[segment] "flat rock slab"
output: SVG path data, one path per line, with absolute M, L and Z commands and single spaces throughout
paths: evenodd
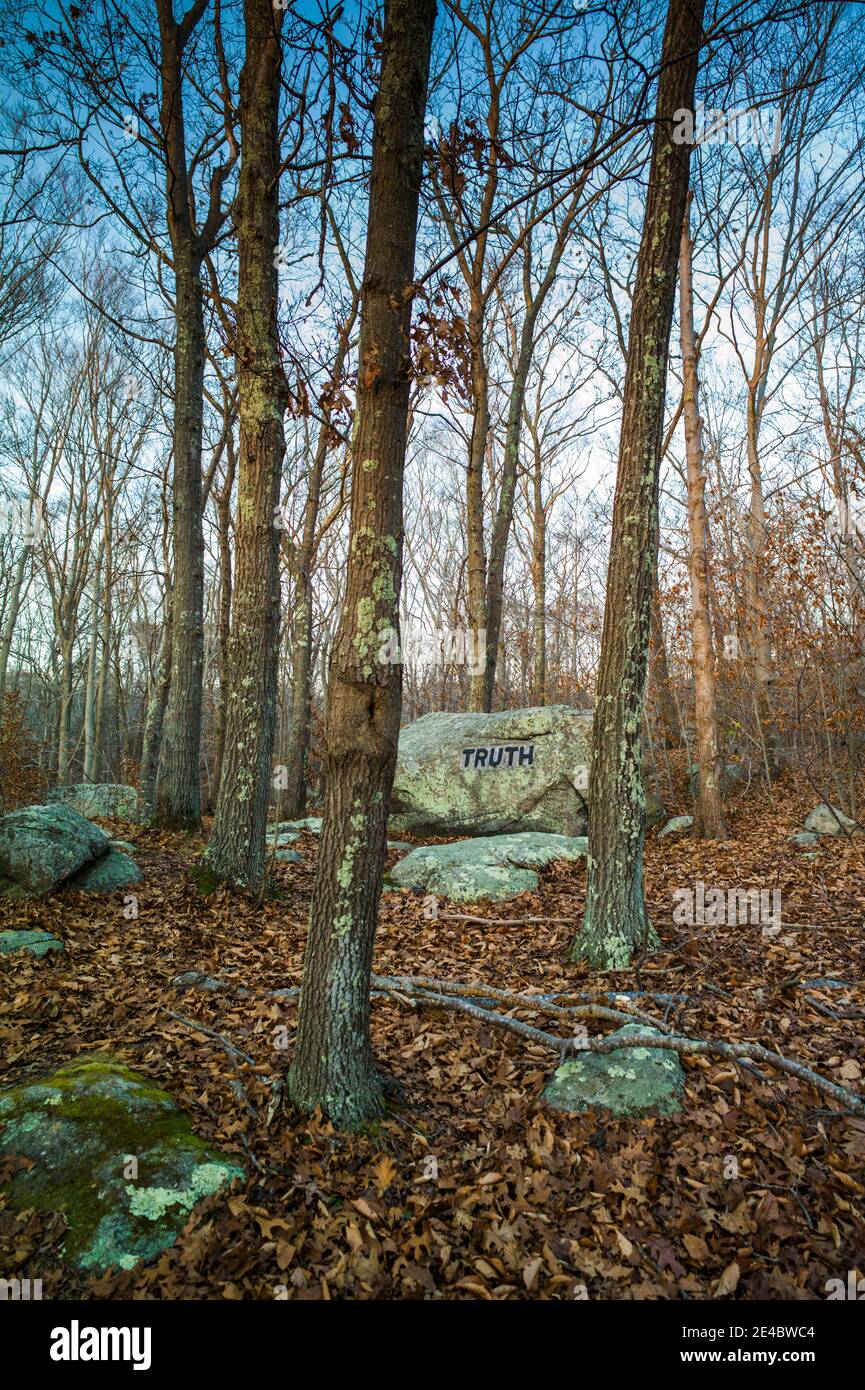
M 607 1054 L 586 1053 L 569 1058 L 559 1066 L 544 1090 L 544 1099 L 552 1108 L 573 1113 L 597 1110 L 619 1117 L 675 1114 L 681 1110 L 685 1078 L 678 1054 L 672 1051 L 636 1045 L 623 1047 Z M 626 1041 L 629 1036 L 658 1032 L 641 1025 L 626 1025 L 610 1036 Z
M 239 1164 L 209 1147 L 192 1130 L 188 1116 L 176 1106 L 169 1095 L 113 1058 L 90 1056 L 73 1061 L 47 1077 L 12 1088 L 0 1094 L 0 1153 L 27 1157 L 34 1166 L 14 1172 L 4 1188 L 12 1208 L 62 1212 L 68 1226 L 63 1258 L 79 1269 L 101 1271 L 111 1266 L 130 1269 L 173 1244 L 197 1202 L 244 1174 Z
M 143 874 L 133 860 L 119 849 L 111 847 L 107 855 L 79 871 L 68 883 L 68 887 L 77 891 L 98 892 L 112 892 L 140 882 Z
M 805 830 L 818 835 L 837 836 L 849 831 L 852 835 L 861 833 L 855 821 L 849 818 L 837 808 L 832 808 L 826 803 L 820 803 L 808 816 L 805 821 Z
M 788 841 L 798 846 L 810 846 L 819 843 L 820 836 L 816 833 L 811 831 L 800 831 L 788 837 Z
M 281 848 L 292 844 L 300 838 L 300 831 L 280 831 L 276 833 L 268 833 L 266 837 L 266 844 L 271 848 L 274 846 Z
M 62 803 L 70 806 L 84 816 L 135 821 L 139 820 L 139 796 L 135 787 L 124 784 L 99 784 L 84 783 L 52 789 L 47 798 L 50 803 Z
M 557 860 L 576 860 L 588 854 L 588 839 L 535 832 L 525 832 L 471 839 L 448 844 L 415 848 L 392 869 L 388 877 L 392 886 L 438 895 L 456 903 L 508 900 L 538 887 L 538 876 L 535 870 Z
M 0 819 L 0 874 L 13 885 L 4 888 L 4 892 L 20 896 L 40 895 L 49 892 L 82 868 L 107 854 L 111 845 L 108 836 L 71 807 L 63 804 L 52 804 L 19 809 Z
M 63 943 L 49 932 L 37 930 L 5 930 L 0 933 L 0 955 L 5 955 L 20 950 L 25 950 L 38 957 L 42 956 L 51 951 L 64 951 Z

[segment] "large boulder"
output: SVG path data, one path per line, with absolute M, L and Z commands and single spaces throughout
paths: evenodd
M 14 1171 L 5 1188 L 10 1206 L 18 1212 L 29 1208 L 62 1213 L 67 1224 L 64 1258 L 79 1269 L 97 1272 L 112 1266 L 127 1269 L 152 1258 L 174 1243 L 196 1202 L 244 1174 L 236 1162 L 212 1149 L 193 1132 L 188 1117 L 151 1081 L 112 1058 L 88 1056 L 67 1064 L 49 1076 L 24 1083 L 0 1094 L 0 1154 L 22 1156 L 30 1165 Z
M 110 847 L 109 837 L 70 806 L 59 804 L 21 808 L 0 819 L 0 874 L 5 881 L 2 891 L 8 895 L 25 896 L 47 893 L 87 865 L 107 854 Z
M 658 1034 L 658 1030 L 638 1025 L 626 1025 L 610 1036 L 622 1041 L 622 1046 L 607 1054 L 584 1053 L 568 1059 L 559 1066 L 544 1090 L 544 1100 L 553 1108 L 569 1112 L 595 1110 L 618 1117 L 674 1114 L 681 1109 L 685 1077 L 678 1055 L 673 1050 L 626 1044 L 634 1034 Z
M 23 950 L 39 958 L 50 951 L 64 951 L 63 943 L 50 932 L 41 930 L 11 929 L 0 931 L 0 956 Z
M 587 827 L 587 791 L 592 712 L 561 705 L 488 713 L 430 713 L 401 730 L 391 804 L 390 829 L 397 834 L 486 836 L 514 831 L 536 831 L 571 836 L 584 834 Z
M 535 870 L 557 860 L 577 860 L 587 854 L 587 839 L 532 832 L 515 834 L 476 838 L 448 844 L 420 847 L 412 850 L 389 872 L 388 885 L 443 897 L 455 903 L 508 900 L 538 887 L 538 876 Z
M 560 705 L 486 713 L 430 713 L 400 730 L 389 827 L 392 834 L 485 836 L 516 831 L 534 831 L 573 836 L 585 835 L 588 823 L 588 787 L 593 711 Z M 666 815 L 662 802 L 646 780 L 646 815 L 650 827 Z
M 82 783 L 53 789 L 48 796 L 48 802 L 68 805 L 87 818 L 93 817 L 134 821 L 139 819 L 139 798 L 137 790 L 132 786 L 121 784 L 98 784 Z

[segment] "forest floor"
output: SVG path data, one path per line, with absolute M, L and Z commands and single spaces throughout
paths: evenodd
M 5 1084 L 44 1072 L 85 1052 L 112 1053 L 156 1080 L 189 1112 L 198 1133 L 244 1160 L 250 1180 L 198 1206 L 176 1245 L 151 1264 L 115 1275 L 81 1278 L 62 1265 L 63 1218 L 0 1210 L 0 1265 L 5 1277 L 42 1277 L 49 1298 L 221 1298 L 703 1299 L 824 1299 L 827 1279 L 865 1268 L 865 1119 L 852 1117 L 808 1084 L 776 1071 L 759 1075 L 726 1061 L 687 1055 L 685 1109 L 674 1118 L 621 1120 L 553 1112 L 540 1097 L 557 1058 L 535 1044 L 454 1013 L 433 1013 L 387 997 L 372 1003 L 374 1045 L 381 1067 L 404 1084 L 404 1098 L 385 1121 L 352 1138 L 285 1105 L 268 1119 L 272 1077 L 285 1070 L 297 1007 L 263 992 L 299 983 L 317 841 L 302 836 L 303 865 L 277 866 L 280 896 L 263 906 L 220 890 L 203 899 L 188 873 L 204 842 L 113 823 L 112 832 L 134 842 L 145 879 L 136 889 L 139 917 L 125 920 L 122 897 L 67 893 L 23 906 L 0 905 L 0 926 L 49 928 L 65 941 L 65 953 L 36 959 L 22 952 L 0 960 L 0 1026 Z M 585 865 L 557 865 L 542 873 L 539 892 L 472 912 L 492 918 L 567 919 L 507 925 L 424 919 L 420 899 L 391 894 L 383 902 L 374 969 L 534 992 L 642 989 L 686 995 L 668 1006 L 641 999 L 641 1007 L 693 1038 L 761 1042 L 859 1093 L 865 1064 L 865 838 L 822 839 L 813 860 L 787 841 L 819 798 L 785 778 L 772 794 L 747 789 L 728 804 L 732 840 L 719 845 L 650 833 L 646 855 L 647 896 L 664 948 L 636 970 L 601 977 L 566 962 L 565 951 L 584 904 Z M 699 879 L 710 886 L 780 888 L 784 929 L 771 940 L 756 926 L 675 926 L 672 892 Z M 197 971 L 262 994 L 179 992 L 171 983 L 184 971 Z M 223 1035 L 257 1063 L 238 1067 L 218 1041 L 169 1016 L 167 1009 Z M 521 1011 L 519 1018 L 550 1028 L 545 1018 Z M 683 785 L 677 810 L 689 810 Z

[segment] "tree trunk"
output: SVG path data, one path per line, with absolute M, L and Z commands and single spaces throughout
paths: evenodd
M 173 543 L 173 600 L 171 682 L 164 722 L 157 786 L 157 821 L 164 828 L 198 830 L 201 819 L 200 762 L 203 659 L 203 545 L 201 467 L 205 341 L 201 271 L 203 247 L 194 225 L 186 150 L 183 101 L 183 50 L 202 7 L 193 7 L 179 24 L 174 20 L 171 0 L 157 0 L 160 37 L 161 125 L 165 148 L 168 226 L 174 259 L 175 311 L 172 527 Z
M 679 711 L 672 690 L 661 609 L 656 565 L 652 583 L 649 645 L 650 649 L 649 688 L 653 695 L 658 721 L 661 727 L 666 747 L 683 747 L 686 742 Z
M 140 811 L 143 820 L 150 821 L 155 815 L 157 774 L 165 716 L 171 680 L 172 644 L 172 607 L 170 593 L 166 598 L 167 617 L 160 648 L 156 678 L 149 697 L 145 718 L 139 785 Z
M 698 792 L 694 825 L 694 836 L 716 839 L 727 839 L 721 796 L 721 768 L 718 742 L 713 650 L 708 603 L 705 481 L 701 421 L 698 400 L 699 386 L 697 352 L 693 317 L 692 250 L 689 222 L 690 197 L 682 226 L 680 257 L 680 330 L 683 366 L 683 416 L 686 450 L 692 617 L 696 760 L 698 768 Z
M 583 929 L 571 947 L 572 959 L 584 959 L 595 969 L 623 969 L 655 940 L 645 909 L 642 869 L 645 821 L 641 747 L 653 574 L 657 550 L 659 477 L 668 352 L 675 293 L 678 254 L 689 176 L 690 146 L 673 142 L 673 120 L 676 110 L 692 109 L 704 5 L 703 0 L 669 0 L 658 86 L 656 119 L 646 205 L 630 326 L 622 424 L 592 749 L 587 897 Z
M 375 105 L 371 181 L 362 303 L 356 417 L 352 451 L 352 498 L 346 594 L 331 660 L 325 771 L 325 811 L 305 956 L 296 1048 L 288 1085 L 295 1103 L 307 1111 L 319 1105 L 336 1125 L 350 1129 L 382 1113 L 384 1086 L 373 1065 L 369 1012 L 370 978 L 401 710 L 401 662 L 380 660 L 383 635 L 398 630 L 403 541 L 402 497 L 410 370 L 409 339 L 426 96 L 436 0 L 386 0 L 379 87 Z
M 217 807 L 204 861 L 220 879 L 263 896 L 265 885 L 267 811 L 272 780 L 279 645 L 279 530 L 275 523 L 284 446 L 283 417 L 287 399 L 287 387 L 280 359 L 277 328 L 277 267 L 280 153 L 279 114 L 282 12 L 273 8 L 272 0 L 245 0 L 246 56 L 240 84 L 241 153 L 238 231 L 239 258 L 236 344 L 240 438 L 237 497 L 236 559 L 231 630 L 225 745 Z
M 466 484 L 467 568 L 467 608 L 473 636 L 472 650 L 480 651 L 480 633 L 485 632 L 487 595 L 487 565 L 484 532 L 484 489 L 487 437 L 489 428 L 489 385 L 483 337 L 484 318 L 482 308 L 469 313 L 468 326 L 471 348 L 471 386 L 473 414 Z M 485 669 L 474 669 L 469 676 L 469 710 L 477 712 L 485 710 L 487 682 Z
M 533 700 L 537 706 L 545 706 L 547 697 L 546 685 L 547 675 L 546 644 L 546 515 L 542 493 L 542 462 L 539 448 L 536 442 L 532 503 L 532 567 L 534 643 Z
M 228 423 L 226 436 L 227 468 L 225 483 L 217 502 L 217 517 L 219 565 L 218 669 L 219 675 L 219 697 L 216 707 L 216 727 L 214 769 L 212 781 L 211 803 L 214 807 L 218 800 L 225 746 L 227 714 L 227 698 L 230 658 L 230 638 L 232 591 L 231 503 L 235 472 L 235 454 L 231 425 Z

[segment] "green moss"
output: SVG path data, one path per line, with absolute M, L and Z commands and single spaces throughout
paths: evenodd
M 1 1153 L 20 1154 L 31 1160 L 31 1168 L 14 1173 L 6 1187 L 11 1208 L 62 1212 L 68 1225 L 64 1258 L 81 1268 L 130 1267 L 172 1244 L 196 1201 L 243 1173 L 237 1165 L 213 1152 L 192 1130 L 187 1116 L 175 1106 L 170 1096 L 116 1059 L 101 1057 L 68 1064 L 49 1077 L 15 1087 L 0 1096 Z M 132 1157 L 138 1166 L 134 1177 L 127 1175 Z
M 201 859 L 194 864 L 190 870 L 190 876 L 201 897 L 206 897 L 213 893 L 217 888 L 221 886 L 222 880 L 217 872 L 207 863 L 205 859 Z

